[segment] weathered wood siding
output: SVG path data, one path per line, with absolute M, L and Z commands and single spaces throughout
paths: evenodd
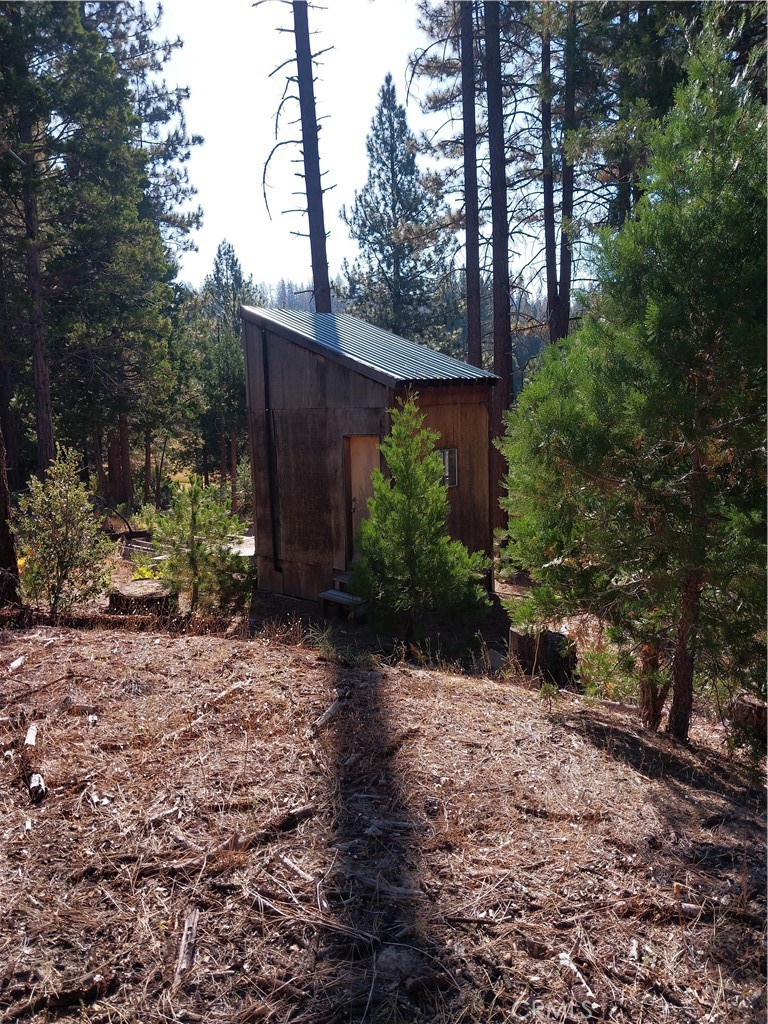
M 349 499 L 347 492 L 347 437 L 358 435 L 384 436 L 390 428 L 389 410 L 398 393 L 347 363 L 323 354 L 272 327 L 263 332 L 260 325 L 246 318 L 243 325 L 254 501 L 255 542 L 259 587 L 273 592 L 313 599 L 333 584 L 333 572 L 347 567 Z M 458 486 L 447 489 L 451 508 L 448 530 L 471 550 L 490 553 L 492 541 L 489 510 L 489 382 L 414 386 L 426 425 L 440 434 L 439 447 L 457 449 Z
M 438 448 L 457 448 L 458 486 L 447 488 L 451 510 L 448 525 L 450 535 L 464 543 L 470 551 L 483 551 L 490 556 L 492 545 L 492 537 L 489 508 L 489 421 L 490 385 L 485 383 L 414 386 L 418 406 L 425 415 L 425 426 L 439 433 Z M 398 390 L 398 397 L 405 393 Z
M 333 570 L 346 567 L 347 516 L 345 436 L 363 434 L 382 436 L 386 426 L 389 389 L 269 330 L 266 334 L 267 377 L 261 327 L 247 320 L 243 323 L 254 495 L 254 525 L 259 586 L 273 592 L 313 599 L 333 584 Z M 267 461 L 270 446 L 272 455 L 272 472 Z

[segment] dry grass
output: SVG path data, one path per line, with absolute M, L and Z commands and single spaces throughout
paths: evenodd
M 271 630 L 253 639 L 37 626 L 0 632 L 0 893 L 0 1021 L 188 1022 L 503 1022 L 507 1021 L 750 1022 L 764 1019 L 765 860 L 762 792 L 700 726 L 689 750 L 643 732 L 627 713 L 567 698 L 550 710 L 523 686 L 403 665 L 351 669 L 331 655 L 294 644 L 296 630 Z M 47 798 L 32 806 L 24 781 L 33 767 L 46 778 Z M 22 756 L 28 723 L 38 724 L 37 746 Z

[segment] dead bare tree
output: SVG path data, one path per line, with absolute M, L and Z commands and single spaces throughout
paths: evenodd
M 266 206 L 266 177 L 270 161 L 275 152 L 284 145 L 300 144 L 303 156 L 303 173 L 306 208 L 299 211 L 283 211 L 307 213 L 308 219 L 315 311 L 331 312 L 331 294 L 329 278 L 323 205 L 323 189 L 320 169 L 318 136 L 319 132 L 315 103 L 313 62 L 320 54 L 312 54 L 308 21 L 308 0 L 293 0 L 292 5 L 294 26 L 296 74 L 287 76 L 286 85 L 275 119 L 275 130 L 277 136 L 281 112 L 288 101 L 297 101 L 300 109 L 301 138 L 278 141 L 270 153 L 263 168 L 262 187 Z M 293 62 L 292 58 L 272 71 L 273 76 Z M 298 85 L 298 97 L 289 91 L 293 84 Z

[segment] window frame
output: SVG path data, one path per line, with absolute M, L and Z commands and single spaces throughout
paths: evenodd
M 456 447 L 437 448 L 437 450 L 441 457 L 443 465 L 443 471 L 442 484 L 447 488 L 458 487 L 458 451 Z

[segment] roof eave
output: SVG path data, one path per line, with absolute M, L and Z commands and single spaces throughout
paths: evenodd
M 351 369 L 365 377 L 392 389 L 407 386 L 438 386 L 484 384 L 494 385 L 500 381 L 498 377 L 486 371 L 480 377 L 440 377 L 424 378 L 396 376 L 360 360 L 346 353 L 342 353 L 310 338 L 300 331 L 269 315 L 269 311 L 249 306 L 241 305 L 241 317 L 254 323 L 263 329 L 268 329 L 313 353 L 334 361 Z
M 243 317 L 259 326 L 283 337 L 307 350 L 345 366 L 366 377 L 389 388 L 395 388 L 401 383 L 399 379 L 383 371 L 375 369 L 349 355 L 335 351 L 292 328 L 261 313 L 252 307 L 242 306 L 241 311 Z

